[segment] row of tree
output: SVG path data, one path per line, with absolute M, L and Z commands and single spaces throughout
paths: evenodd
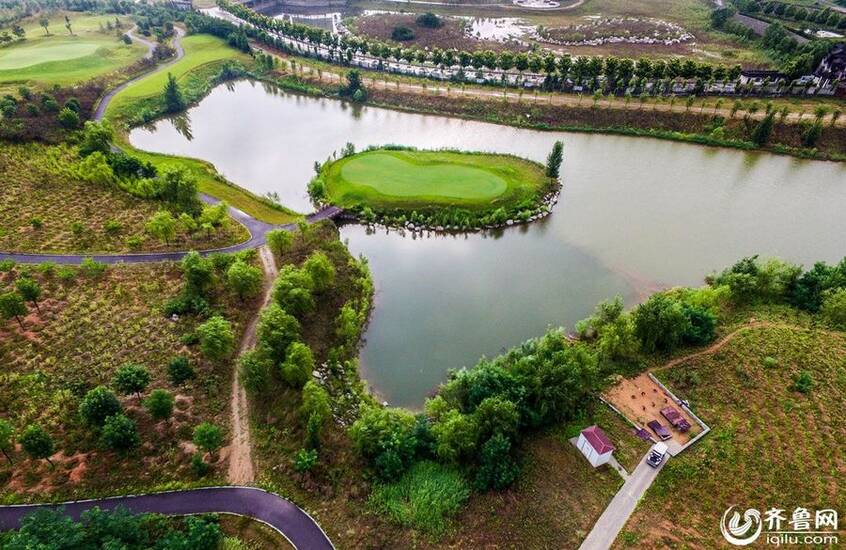
M 82 513 L 79 520 L 74 520 L 61 509 L 43 509 L 28 515 L 22 519 L 19 529 L 0 534 L 0 547 L 7 550 L 117 548 L 124 550 L 163 550 L 174 549 L 217 550 L 223 541 L 222 531 L 216 517 L 167 518 L 150 514 L 134 514 L 122 506 L 109 511 L 96 507 Z
M 438 66 L 510 71 L 529 72 L 550 75 L 557 74 L 565 78 L 570 78 L 577 82 L 603 77 L 612 88 L 625 87 L 634 79 L 660 80 L 664 78 L 736 80 L 740 73 L 740 65 L 729 67 L 696 62 L 690 59 L 653 60 L 645 58 L 636 60 L 614 57 L 556 55 L 550 52 L 543 54 L 503 51 L 498 53 L 491 51 L 463 51 L 435 48 L 431 50 L 405 49 L 376 41 L 350 36 L 338 36 L 324 30 L 283 20 L 271 18 L 255 12 L 243 6 L 220 0 L 220 6 L 237 17 L 254 25 L 258 30 L 248 27 L 247 31 L 254 37 L 266 43 L 285 49 L 270 33 L 286 36 L 318 46 L 325 47 L 336 53 L 339 61 L 349 61 L 355 53 L 368 54 L 386 61 L 391 60 L 433 64 Z

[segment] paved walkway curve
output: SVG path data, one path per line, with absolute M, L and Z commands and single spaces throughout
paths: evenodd
M 209 513 L 227 513 L 250 517 L 268 525 L 287 538 L 295 548 L 302 550 L 335 550 L 333 545 L 326 534 L 306 512 L 291 502 L 275 494 L 257 488 L 232 486 L 194 489 L 139 495 L 112 497 L 54 504 L 13 505 L 0 507 L 0 531 L 18 528 L 22 518 L 38 509 L 63 507 L 65 514 L 77 519 L 83 511 L 96 507 L 107 510 L 122 506 L 134 513 L 156 513 L 170 515 L 191 515 Z
M 178 27 L 174 27 L 175 34 L 173 42 L 173 46 L 175 50 L 175 57 L 167 62 L 157 66 L 152 71 L 147 71 L 132 78 L 113 88 L 102 97 L 92 115 L 93 120 L 99 121 L 103 119 L 107 108 L 109 104 L 116 95 L 134 83 L 174 64 L 184 57 L 184 49 L 181 44 L 181 39 L 186 33 Z M 155 48 L 155 44 L 134 34 L 131 30 L 129 33 L 132 38 L 146 46 L 148 50 L 144 57 L 151 58 Z

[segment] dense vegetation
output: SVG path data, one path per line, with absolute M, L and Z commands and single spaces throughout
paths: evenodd
M 215 516 L 188 517 L 181 519 L 174 519 L 152 514 L 132 515 L 125 507 L 110 511 L 94 508 L 83 513 L 78 522 L 58 511 L 42 510 L 28 515 L 22 522 L 20 529 L 0 535 L 0 546 L 9 550 L 30 550 L 36 548 L 76 549 L 89 548 L 119 548 L 127 550 L 188 548 L 199 550 L 217 550 L 223 541 L 223 534 Z
M 258 345 L 240 358 L 240 375 L 242 382 L 258 404 L 259 410 L 277 411 L 281 408 L 291 415 L 294 424 L 285 426 L 286 432 L 296 428 L 300 447 L 287 466 L 302 474 L 318 469 L 323 439 L 335 424 L 333 418 L 344 419 L 355 415 L 361 401 L 368 400 L 358 378 L 356 357 L 360 338 L 370 310 L 373 288 L 366 261 L 352 259 L 331 224 L 312 226 L 302 224 L 297 232 L 273 231 L 268 236 L 269 245 L 282 264 L 273 287 L 271 303 L 261 312 L 257 331 Z M 278 428 L 269 426 L 256 426 L 259 431 Z M 299 402 L 294 411 L 287 408 Z

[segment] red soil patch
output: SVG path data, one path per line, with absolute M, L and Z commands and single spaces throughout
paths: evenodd
M 662 388 L 649 377 L 647 373 L 643 373 L 634 378 L 622 380 L 603 394 L 604 398 L 612 404 L 630 420 L 644 427 L 652 420 L 657 420 L 669 429 L 675 441 L 681 445 L 686 443 L 699 431 L 698 424 L 689 414 L 676 404 L 663 392 Z M 668 421 L 660 414 L 660 409 L 670 405 L 677 409 L 692 426 L 690 432 L 682 433 L 670 426 Z

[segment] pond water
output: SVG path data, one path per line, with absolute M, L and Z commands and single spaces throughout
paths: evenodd
M 418 406 L 450 369 L 473 365 L 481 355 L 493 355 L 552 326 L 569 326 L 588 315 L 598 301 L 621 294 L 630 305 L 663 286 L 699 284 L 703 276 L 750 254 L 772 255 L 808 265 L 817 260 L 836 261 L 846 254 L 846 166 L 641 138 L 536 131 L 443 117 L 419 115 L 295 95 L 264 85 L 243 81 L 215 90 L 181 121 L 161 121 L 152 128 L 138 128 L 130 134 L 132 144 L 143 149 L 211 160 L 225 177 L 257 193 L 277 192 L 284 203 L 301 211 L 311 210 L 305 190 L 315 160 L 325 159 L 349 141 L 358 147 L 394 143 L 423 147 L 446 147 L 512 153 L 542 162 L 557 138 L 565 142 L 561 200 L 549 218 L 529 226 L 514 227 L 495 235 L 413 235 L 352 225 L 341 229 L 353 253 L 368 257 L 377 289 L 376 304 L 361 355 L 363 376 L 384 399 L 395 405 Z

